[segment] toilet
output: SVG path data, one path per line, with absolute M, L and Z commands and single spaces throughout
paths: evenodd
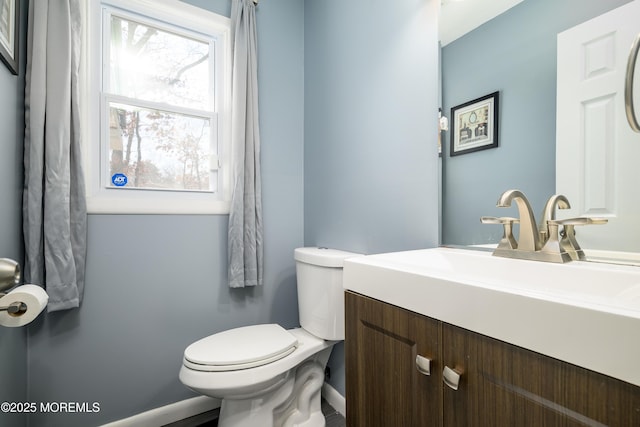
M 231 329 L 204 338 L 188 346 L 185 351 L 179 377 L 184 385 L 201 394 L 222 400 L 218 427 L 263 427 L 298 426 L 313 427 L 326 425 L 321 409 L 320 395 L 325 376 L 325 368 L 334 344 L 344 339 L 344 292 L 342 286 L 342 268 L 344 259 L 358 254 L 331 249 L 307 247 L 295 249 L 294 254 L 296 265 L 299 317 L 301 327 L 287 330 L 276 324 L 262 324 Z

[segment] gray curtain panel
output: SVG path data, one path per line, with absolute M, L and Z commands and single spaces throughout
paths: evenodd
M 261 191 L 259 122 L 258 109 L 257 50 L 255 7 L 253 0 L 232 0 L 231 29 L 233 51 L 232 128 L 233 162 L 233 185 L 228 238 L 228 270 L 229 286 L 233 288 L 262 285 L 263 281 L 263 233 Z
M 25 176 L 23 202 L 23 229 L 25 244 L 25 278 L 27 282 L 44 286 L 49 296 L 48 312 L 78 307 L 82 299 L 84 283 L 87 224 L 84 178 L 81 164 L 78 83 L 82 21 L 80 0 L 31 0 L 29 6 L 25 100 L 25 123 L 24 160 Z

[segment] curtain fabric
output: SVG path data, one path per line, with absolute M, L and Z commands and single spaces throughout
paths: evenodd
M 31 0 L 29 6 L 25 100 L 25 123 L 24 162 L 25 176 L 23 200 L 23 229 L 25 244 L 25 278 L 27 282 L 43 285 L 49 295 L 48 312 L 79 307 L 83 295 L 86 251 L 87 221 L 84 180 L 81 161 L 78 86 L 82 16 L 80 0 Z
M 253 0 L 233 0 L 231 14 L 231 33 L 233 50 L 232 93 L 232 135 L 233 157 L 233 187 L 229 221 L 228 244 L 228 272 L 229 286 L 233 288 L 262 285 L 263 281 L 263 233 L 261 191 L 257 67 L 257 47 L 255 5 Z

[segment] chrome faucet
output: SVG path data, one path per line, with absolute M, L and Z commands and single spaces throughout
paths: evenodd
M 506 191 L 499 197 L 497 207 L 510 207 L 514 200 L 519 211 L 519 219 L 503 217 L 504 218 L 482 217 L 481 222 L 489 224 L 503 224 L 505 234 L 492 255 L 513 258 L 562 263 L 577 259 L 584 259 L 584 254 L 576 240 L 574 227 L 578 225 L 597 224 L 604 224 L 608 220 L 597 218 L 575 218 L 560 220 L 555 219 L 556 208 L 561 209 L 570 209 L 569 199 L 562 195 L 555 195 L 549 198 L 542 213 L 540 224 L 537 225 L 530 203 L 522 192 L 514 189 Z M 512 225 L 520 223 L 520 234 L 517 242 L 512 233 Z M 563 226 L 563 231 L 559 234 L 559 226 Z

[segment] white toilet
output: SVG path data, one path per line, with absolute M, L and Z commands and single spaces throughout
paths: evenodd
M 320 394 L 325 375 L 324 371 L 333 346 L 336 342 L 344 339 L 344 294 L 342 286 L 342 270 L 343 260 L 358 254 L 323 248 L 297 248 L 295 252 L 300 328 L 287 330 L 276 324 L 265 324 L 243 327 L 218 333 L 199 340 L 186 348 L 179 377 L 183 384 L 200 394 L 223 399 L 218 423 L 219 427 L 325 426 L 324 416 L 321 411 Z

